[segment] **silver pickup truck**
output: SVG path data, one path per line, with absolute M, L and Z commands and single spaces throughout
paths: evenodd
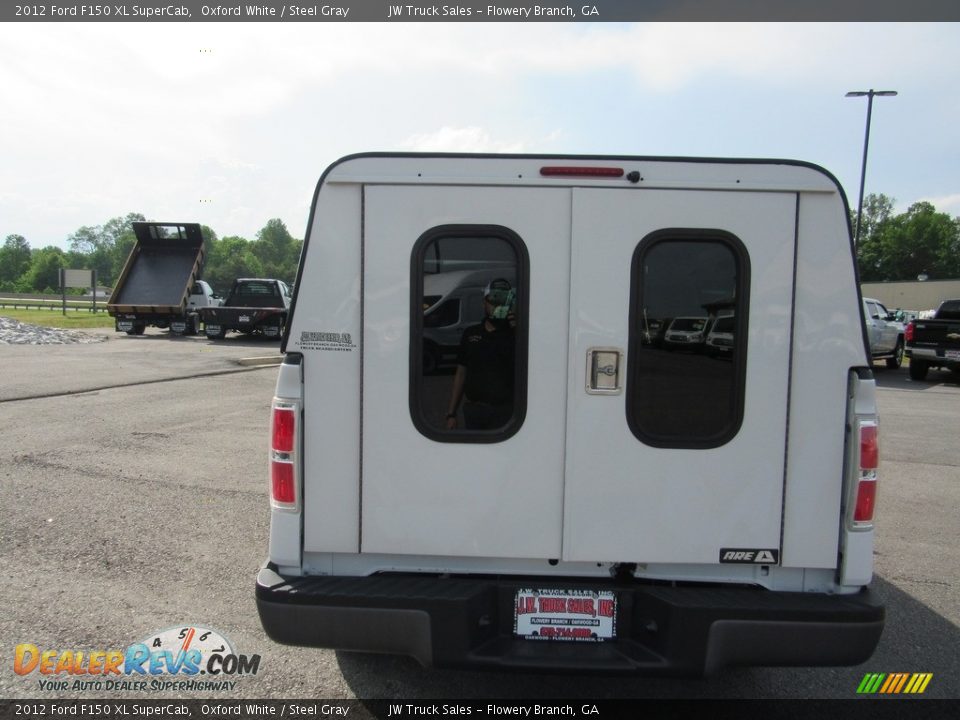
M 870 298 L 863 298 L 863 307 L 865 324 L 869 341 L 871 360 L 885 359 L 888 368 L 895 369 L 900 367 L 904 356 L 905 343 L 904 334 L 905 330 L 904 324 L 895 319 L 895 314 L 889 311 L 880 301 Z

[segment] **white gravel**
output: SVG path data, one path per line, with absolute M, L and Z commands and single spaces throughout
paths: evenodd
M 9 318 L 0 316 L 0 344 L 58 344 L 86 344 L 103 342 L 107 340 L 107 335 L 81 331 L 45 327 L 22 322 Z

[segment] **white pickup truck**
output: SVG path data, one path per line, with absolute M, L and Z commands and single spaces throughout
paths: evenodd
M 340 159 L 324 173 L 317 187 L 282 348 L 285 354 L 273 400 L 269 460 L 271 523 L 267 559 L 257 578 L 256 600 L 264 629 L 278 643 L 405 654 L 425 665 L 697 675 L 734 665 L 850 665 L 869 659 L 883 630 L 884 610 L 870 591 L 879 446 L 876 403 L 844 193 L 827 171 L 801 162 L 670 158 L 366 154 Z M 462 333 L 453 369 L 423 361 L 438 275 L 479 269 L 494 279 L 475 290 L 486 314 Z M 643 334 L 677 317 L 724 318 L 725 353 L 673 353 Z

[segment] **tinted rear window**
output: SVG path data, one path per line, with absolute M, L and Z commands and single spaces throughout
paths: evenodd
M 960 319 L 960 300 L 953 300 L 942 303 L 937 313 L 937 318 L 955 320 Z
M 631 297 L 631 330 L 626 394 L 628 423 L 636 438 L 654 447 L 707 448 L 723 445 L 738 433 L 743 415 L 749 275 L 749 259 L 741 241 L 728 233 L 717 231 L 668 230 L 652 234 L 639 243 L 633 259 Z M 692 352 L 679 352 L 647 335 L 649 318 L 675 317 L 670 330 L 701 331 L 718 317 L 735 339 L 730 354 L 721 360 L 699 349 Z

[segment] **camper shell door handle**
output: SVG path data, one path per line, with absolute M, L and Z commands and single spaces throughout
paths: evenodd
M 623 352 L 620 348 L 602 347 L 595 347 L 587 350 L 587 368 L 586 391 L 591 394 L 618 394 L 622 391 L 621 370 L 623 366 Z

